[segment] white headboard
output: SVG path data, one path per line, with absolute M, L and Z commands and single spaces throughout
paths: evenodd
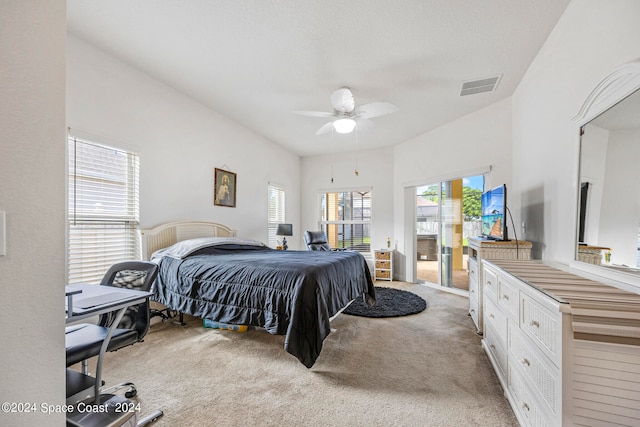
M 148 230 L 141 230 L 142 244 L 142 256 L 144 260 L 149 260 L 151 256 L 155 251 L 167 247 L 184 240 L 202 237 L 236 237 L 236 231 L 224 225 L 210 222 L 186 221 L 178 221 L 160 225 Z

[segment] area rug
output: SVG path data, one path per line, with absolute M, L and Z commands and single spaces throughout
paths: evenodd
M 342 313 L 358 316 L 378 318 L 391 317 L 397 317 L 415 314 L 421 312 L 427 308 L 427 302 L 422 298 L 414 293 L 393 288 L 381 287 L 375 287 L 376 304 L 370 307 L 360 298 L 353 301 Z

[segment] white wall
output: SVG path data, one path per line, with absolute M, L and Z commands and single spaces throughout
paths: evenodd
M 31 413 L 0 413 L 0 426 L 64 425 L 65 414 L 47 414 L 42 411 L 40 404 L 63 405 L 65 397 L 64 366 L 64 285 L 66 281 L 65 222 L 65 158 L 66 154 L 64 116 L 66 4 L 64 0 L 34 0 L 29 2 L 3 1 L 0 10 L 0 174 L 0 211 L 6 212 L 6 256 L 0 256 L 0 326 L 0 342 L 3 348 L 0 354 L 0 402 L 36 403 L 36 411 Z
M 372 196 L 371 249 L 386 247 L 387 237 L 393 237 L 393 184 L 391 178 L 393 174 L 393 152 L 391 148 L 342 152 L 331 155 L 310 156 L 302 159 L 302 173 L 301 178 L 304 183 L 301 199 L 302 225 L 300 235 L 306 230 L 319 230 L 320 193 L 327 191 L 353 190 L 363 188 L 372 188 Z M 366 135 L 362 135 L 360 146 L 366 148 Z M 355 172 L 357 157 L 358 176 Z M 331 182 L 332 172 L 333 164 L 333 183 Z
M 570 4 L 529 69 L 513 96 L 514 159 L 513 180 L 520 207 L 519 217 L 528 224 L 524 239 L 534 241 L 534 256 L 549 260 L 567 263 L 573 258 L 575 245 L 575 230 L 577 206 L 578 147 L 579 141 L 578 128 L 572 120 L 595 85 L 613 69 L 640 56 L 640 25 L 636 22 L 640 12 L 640 2 L 633 0 L 618 0 L 605 2 L 598 0 L 573 0 Z
M 69 34 L 67 64 L 67 122 L 72 134 L 137 152 L 140 156 L 140 219 L 142 228 L 149 228 L 168 221 L 185 220 L 202 220 L 219 222 L 238 230 L 240 236 L 267 242 L 267 186 L 270 181 L 282 185 L 286 191 L 286 220 L 298 228 L 300 223 L 300 158 L 235 122 Z M 236 208 L 213 206 L 214 167 L 232 171 L 237 174 L 237 189 Z M 289 247 L 296 248 L 300 242 L 294 236 Z
M 394 238 L 397 242 L 396 272 L 401 280 L 414 281 L 413 266 L 415 260 L 414 235 L 415 199 L 415 186 L 468 176 L 491 166 L 491 172 L 486 175 L 485 188 L 491 188 L 506 182 L 510 196 L 511 192 L 512 150 L 511 108 L 510 99 L 505 99 L 395 147 L 393 154 L 394 228 Z M 509 197 L 508 203 L 510 208 L 514 205 Z

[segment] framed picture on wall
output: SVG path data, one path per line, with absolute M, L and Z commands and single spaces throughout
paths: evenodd
M 221 169 L 215 168 L 214 174 L 215 178 L 214 187 L 214 205 L 221 206 L 232 207 L 236 207 L 236 173 Z

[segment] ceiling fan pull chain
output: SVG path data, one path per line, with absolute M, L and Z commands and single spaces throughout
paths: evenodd
M 332 126 L 331 135 L 332 133 L 331 153 L 331 183 L 334 183 L 334 132 L 335 132 Z
M 358 151 L 359 145 L 358 134 L 358 130 L 357 125 L 355 130 L 356 144 L 356 150 L 355 167 L 355 171 L 354 169 L 355 176 L 359 176 L 358 165 Z

